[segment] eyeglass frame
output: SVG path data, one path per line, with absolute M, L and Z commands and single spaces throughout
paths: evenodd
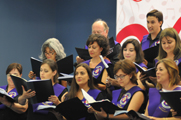
M 120 76 L 114 75 L 114 77 L 117 81 L 119 79 L 117 78 L 122 79 L 124 79 L 127 74 L 126 75 L 122 75 Z

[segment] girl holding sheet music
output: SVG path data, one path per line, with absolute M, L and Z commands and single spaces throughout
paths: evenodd
M 10 102 L 6 96 L 4 95 L 5 96 L 0 96 L 0 119 L 3 120 L 25 120 L 27 114 L 25 113 L 28 107 L 28 103 L 26 100 L 25 105 L 21 105 L 18 103 L 18 99 L 17 99 L 18 94 L 14 84 L 10 76 L 10 75 L 14 74 L 13 75 L 20 77 L 22 76 L 22 68 L 21 64 L 17 63 L 13 63 L 9 65 L 6 71 L 8 85 L 2 86 L 0 88 L 1 89 L 5 91 L 13 98 L 14 98 L 15 102 Z
M 90 106 L 87 101 L 84 97 L 82 92 L 81 89 L 83 89 L 91 96 L 96 100 L 100 100 L 105 98 L 100 90 L 96 89 L 93 83 L 93 79 L 91 70 L 88 65 L 84 63 L 81 63 L 77 65 L 75 69 L 74 76 L 73 80 L 72 81 L 69 93 L 65 96 L 65 101 L 72 98 L 78 97 L 82 102 L 83 103 L 84 103 L 86 107 L 90 107 Z M 79 119 L 81 120 L 96 120 L 96 119 L 93 114 L 91 114 L 87 116 L 84 118 Z M 71 110 L 71 107 L 75 107 L 73 106 L 68 106 L 66 107 L 70 107 Z M 59 106 L 59 104 L 57 107 L 58 110 Z M 71 114 L 70 115 L 71 117 Z
M 156 65 L 156 69 L 157 83 L 157 89 L 155 88 L 150 88 L 149 91 L 149 100 L 147 104 L 147 109 L 146 107 L 145 115 L 150 116 L 162 118 L 160 117 L 171 117 L 170 109 L 171 109 L 169 105 L 162 99 L 159 93 L 159 91 L 170 90 L 181 90 L 181 88 L 178 84 L 180 81 L 180 79 L 178 67 L 173 60 L 166 58 L 159 60 Z
M 55 61 L 59 61 L 59 60 L 64 58 L 65 56 L 66 58 L 66 54 L 65 54 L 63 45 L 60 43 L 58 39 L 54 38 L 50 38 L 44 42 L 41 48 L 41 55 L 38 57 L 43 61 L 47 59 L 51 59 Z M 33 71 L 30 71 L 28 76 L 29 76 L 30 79 L 35 79 L 36 75 Z M 63 86 L 67 87 L 67 82 L 62 80 L 61 83 Z
M 108 75 L 108 74 L 99 56 L 102 55 L 104 57 L 104 61 L 108 64 L 110 69 L 113 69 L 113 66 L 111 62 L 107 59 L 106 58 L 107 52 L 108 54 L 109 46 L 108 41 L 106 37 L 98 34 L 94 34 L 90 35 L 86 43 L 86 44 L 88 47 L 88 51 L 89 53 L 92 58 L 92 59 L 82 62 L 88 64 L 92 71 L 93 78 L 94 82 L 94 84 L 97 88 L 101 90 L 105 90 L 106 88 L 106 79 Z
M 132 61 L 125 59 L 123 60 L 121 60 L 116 63 L 114 68 L 114 72 L 116 80 L 118 80 L 119 83 L 122 88 L 123 89 L 120 89 L 112 91 L 112 103 L 116 105 L 122 109 L 127 111 L 132 110 L 137 111 L 143 113 L 145 108 L 147 99 L 144 91 L 140 88 L 137 85 L 136 69 L 135 66 Z M 122 114 L 117 116 L 115 116 L 112 114 L 106 113 L 102 108 L 101 111 L 97 111 L 93 109 L 94 110 L 92 110 L 99 119 L 105 118 L 110 119 L 129 119 L 129 118 L 126 114 Z
M 60 117 L 53 109 L 49 110 L 38 110 L 38 106 L 41 105 L 58 105 L 65 94 L 67 94 L 67 88 L 59 84 L 58 83 L 58 72 L 57 74 L 58 68 L 56 62 L 50 59 L 47 59 L 43 61 L 40 68 L 40 76 L 41 80 L 44 80 L 51 79 L 55 95 L 50 96 L 48 99 L 50 101 L 41 102 L 43 103 L 38 103 L 31 105 L 29 105 L 28 112 L 27 120 L 56 120 Z M 30 90 L 26 91 L 23 92 L 25 92 L 32 97 L 34 96 L 30 93 Z M 20 98 L 24 99 L 22 100 L 21 100 L 22 102 L 25 98 L 26 100 L 27 95 Z M 23 102 L 20 103 L 23 104 Z

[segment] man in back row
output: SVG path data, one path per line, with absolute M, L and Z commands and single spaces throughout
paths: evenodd
M 110 40 L 108 36 L 109 30 L 109 28 L 106 22 L 100 19 L 97 19 L 92 25 L 92 34 L 100 34 L 102 35 L 109 39 L 110 49 L 108 54 L 107 57 L 113 64 L 119 60 L 118 57 L 118 55 L 120 51 L 121 46 L 120 45 L 117 41 L 114 41 L 114 46 L 112 43 L 111 45 L 113 38 L 110 38 Z M 78 56 L 77 55 L 76 60 L 78 64 L 84 61 L 84 59 L 82 59 Z M 87 45 L 86 47 L 85 45 L 85 49 L 88 49 Z

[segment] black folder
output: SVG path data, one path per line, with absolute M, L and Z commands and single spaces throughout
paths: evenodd
M 171 105 L 171 109 L 172 107 L 176 112 L 177 110 L 177 115 L 175 116 L 181 116 L 181 98 L 180 100 L 181 96 L 181 90 L 174 90 L 172 91 L 168 91 L 164 92 L 166 91 L 161 91 L 159 92 L 162 98 L 167 102 L 170 107 Z
M 100 111 L 101 111 L 100 108 L 101 108 L 107 113 L 112 114 L 116 111 L 114 110 L 122 110 L 122 109 L 115 105 L 111 102 L 106 99 L 107 100 L 102 100 L 94 102 L 95 103 L 90 103 L 90 104 L 95 110 Z
M 12 75 L 10 75 L 13 81 L 17 91 L 19 95 L 22 95 L 23 92 L 22 87 L 23 85 L 26 91 L 30 89 L 33 91 L 36 91 L 36 95 L 34 97 L 30 98 L 32 104 L 48 101 L 48 97 L 51 97 L 49 96 L 54 95 L 54 90 L 52 85 L 52 81 L 50 80 L 31 80 L 27 81 L 26 79 L 22 78 Z
M 153 63 L 154 59 L 158 56 L 159 46 L 159 44 L 156 45 L 156 46 L 149 48 L 143 51 L 144 53 L 144 57 L 148 62 Z
M 76 50 L 78 55 L 81 59 L 87 60 L 91 59 L 90 55 L 89 54 L 88 49 L 79 48 L 75 47 Z
M 70 99 L 61 103 L 57 106 L 55 110 L 63 115 L 66 119 L 71 120 L 77 120 L 81 118 L 86 117 L 89 113 L 87 112 L 87 108 L 82 102 L 79 98 L 75 97 L 75 98 Z
M 147 69 L 148 70 L 145 70 L 138 64 L 134 62 L 134 63 L 136 67 L 139 71 L 144 73 L 148 76 L 156 77 L 156 74 L 155 67 Z
M 14 98 L 11 97 L 4 89 L 0 88 L 0 95 L 1 97 L 6 96 L 6 98 L 8 101 L 13 103 L 14 102 L 15 102 Z
M 62 73 L 69 74 L 73 72 L 73 55 L 69 55 L 71 56 L 68 56 L 58 61 L 57 60 L 58 69 L 58 73 Z M 40 68 L 42 61 L 32 57 L 29 59 L 31 60 L 32 70 L 36 75 L 38 77 L 40 77 Z

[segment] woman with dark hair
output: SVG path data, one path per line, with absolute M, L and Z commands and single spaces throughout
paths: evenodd
M 100 90 L 99 90 L 94 87 L 92 74 L 91 70 L 88 65 L 84 63 L 81 63 L 76 66 L 74 74 L 74 78 L 73 78 L 69 92 L 65 97 L 65 101 L 66 100 L 77 97 L 88 107 L 89 107 L 91 106 L 85 103 L 87 103 L 86 100 L 83 96 L 81 89 L 83 89 L 91 96 L 96 100 L 100 100 L 104 98 L 105 98 L 102 94 Z M 93 114 L 88 117 L 80 119 L 82 120 L 95 120 L 95 118 Z M 58 105 L 57 108 L 59 107 Z M 73 105 L 72 107 L 74 107 Z
M 10 96 L 15 99 L 15 101 L 14 103 L 7 101 L 9 100 L 5 97 L 7 96 L 0 96 L 0 119 L 3 120 L 22 120 L 26 119 L 26 115 L 28 115 L 25 113 L 28 107 L 28 102 L 27 98 L 25 101 L 25 105 L 20 105 L 18 102 L 18 94 L 14 84 L 10 76 L 10 75 L 14 75 L 20 77 L 22 76 L 22 68 L 21 64 L 17 63 L 13 63 L 11 64 L 10 64 L 7 68 L 6 72 L 8 85 L 2 86 L 0 87 L 1 91 L 2 91 L 2 90 L 7 92 L 9 96 Z
M 149 100 L 147 104 L 147 109 L 146 107 L 145 115 L 154 116 L 152 117 L 157 117 L 161 118 L 162 117 L 171 117 L 171 113 L 170 111 L 171 107 L 162 99 L 159 93 L 159 91 L 174 90 L 181 90 L 181 88 L 178 84 L 180 81 L 180 79 L 178 67 L 173 60 L 166 58 L 159 60 L 156 65 L 156 69 L 157 83 L 157 89 L 155 88 L 150 88 L 149 91 Z
M 115 79 L 118 80 L 119 83 L 122 88 L 123 89 L 120 89 L 112 91 L 112 103 L 116 105 L 122 109 L 129 111 L 130 110 L 139 111 L 137 112 L 143 113 L 146 105 L 147 100 L 145 96 L 145 92 L 140 88 L 137 85 L 136 69 L 134 63 L 130 60 L 124 59 L 117 62 L 116 63 L 114 69 Z M 106 113 L 102 108 L 100 113 L 100 111 L 93 110 L 96 114 L 97 118 L 102 119 L 100 118 L 115 119 L 129 119 L 129 118 L 126 114 L 122 114 L 117 116 L 115 116 L 112 114 L 106 114 Z
M 179 66 L 179 65 L 181 61 L 181 41 L 179 36 L 177 32 L 174 28 L 167 28 L 163 30 L 160 35 L 160 42 L 159 51 L 158 55 L 155 60 L 155 63 L 157 63 L 157 61 L 162 59 L 164 58 L 168 58 L 175 61 L 178 66 Z M 181 67 L 179 67 L 179 75 L 181 75 Z
M 41 55 L 38 57 L 43 61 L 47 59 L 51 59 L 55 61 L 56 62 L 66 57 L 66 54 L 65 54 L 63 45 L 60 43 L 58 39 L 54 38 L 50 38 L 44 42 L 41 48 Z M 36 77 L 36 76 L 33 71 L 30 71 L 28 76 L 29 76 L 30 79 L 35 79 Z M 61 83 L 63 86 L 67 87 L 67 82 L 62 80 Z
M 90 35 L 86 43 L 87 47 L 88 45 L 88 50 L 91 57 L 93 57 L 89 60 L 82 62 L 88 64 L 92 71 L 93 78 L 94 82 L 94 84 L 97 88 L 101 90 L 105 90 L 106 89 L 106 85 L 103 85 L 106 83 L 106 79 L 108 75 L 108 74 L 99 56 L 102 55 L 104 58 L 104 60 L 109 66 L 111 70 L 113 67 L 113 66 L 110 61 L 106 59 L 106 56 L 108 52 L 109 48 L 109 46 L 108 41 L 106 37 L 98 34 L 94 34 Z
M 140 65 L 143 69 L 147 70 L 147 66 L 143 63 L 144 61 L 144 54 L 141 47 L 140 43 L 135 39 L 130 39 L 126 40 L 123 44 L 121 48 L 121 51 L 119 57 L 121 60 L 126 59 L 132 60 L 131 61 L 136 63 Z M 141 74 L 139 70 L 136 67 L 137 81 L 140 88 L 145 89 L 145 88 L 140 80 L 140 74 Z
M 28 112 L 27 120 L 57 120 L 59 116 L 57 116 L 56 112 L 53 110 L 39 110 L 37 109 L 39 105 L 57 105 L 62 102 L 61 101 L 65 95 L 66 95 L 68 90 L 63 86 L 59 84 L 58 83 L 58 76 L 59 76 L 57 72 L 58 71 L 58 67 L 55 61 L 54 61 L 50 59 L 47 59 L 43 61 L 40 68 L 40 76 L 41 80 L 44 80 L 51 79 L 55 95 L 50 96 L 48 99 L 50 101 L 41 102 L 43 103 L 38 103 L 31 105 L 29 105 Z M 23 102 L 26 97 L 27 96 L 21 96 L 21 104 L 25 104 Z M 30 94 L 31 98 L 32 97 L 34 96 Z M 26 91 L 29 92 L 29 91 L 30 90 Z

